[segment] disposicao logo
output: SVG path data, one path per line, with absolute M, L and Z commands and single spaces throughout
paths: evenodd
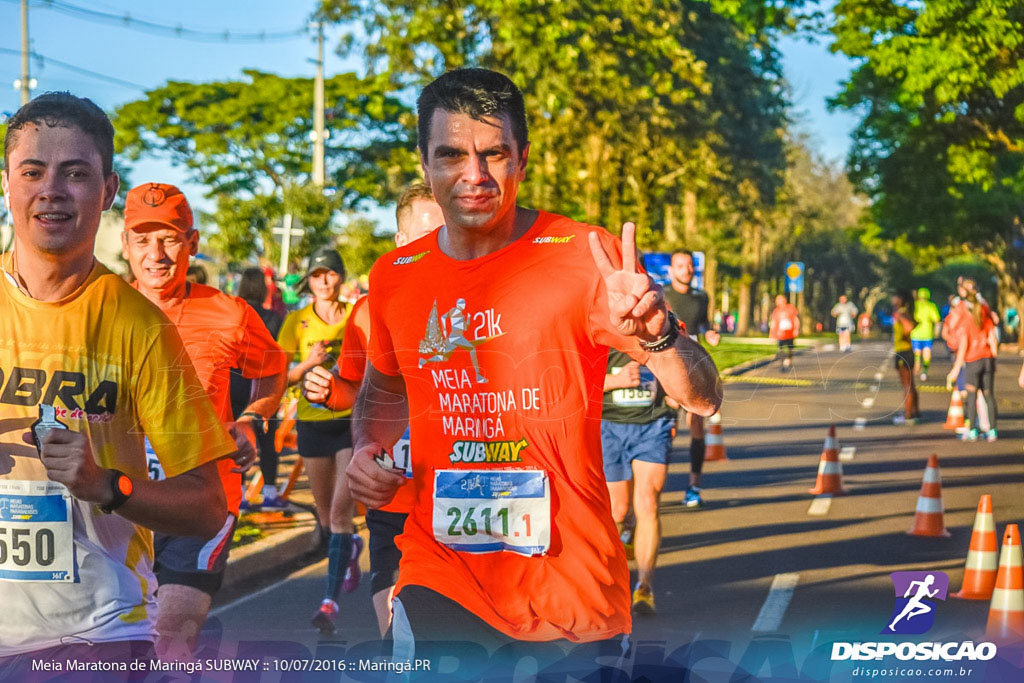
M 935 614 L 935 600 L 945 600 L 948 592 L 949 580 L 945 572 L 921 572 L 907 571 L 890 573 L 894 586 L 896 598 L 894 608 L 887 627 L 880 632 L 884 634 L 924 634 L 934 625 Z
M 925 633 L 933 627 L 935 618 L 936 601 L 944 601 L 948 595 L 949 580 L 947 574 L 937 571 L 919 572 L 895 572 L 890 575 L 894 585 L 895 604 L 887 625 L 880 633 L 884 635 L 916 635 Z M 935 661 L 986 661 L 995 657 L 998 648 L 992 643 L 957 642 L 833 642 L 831 657 L 832 661 L 851 660 L 880 660 L 894 655 L 898 660 Z

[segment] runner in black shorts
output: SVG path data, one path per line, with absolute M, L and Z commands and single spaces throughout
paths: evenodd
M 391 622 L 393 589 L 397 582 L 401 554 L 395 540 L 402 532 L 413 501 L 412 486 L 403 488 L 391 503 L 380 509 L 368 509 L 365 518 L 368 534 L 372 597 L 380 631 L 383 636 Z M 350 314 L 342 347 L 338 374 L 333 374 L 321 367 L 311 368 L 304 381 L 304 394 L 309 401 L 323 404 L 334 410 L 349 409 L 364 378 L 366 366 L 366 350 L 369 333 L 368 297 L 364 297 L 355 303 Z M 445 221 L 428 185 L 417 183 L 406 189 L 399 199 L 396 209 L 397 229 L 395 239 L 399 248 L 432 232 Z M 408 430 L 393 450 L 405 460 L 400 465 L 409 469 L 411 454 Z

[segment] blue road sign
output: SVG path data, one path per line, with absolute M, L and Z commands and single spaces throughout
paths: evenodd
M 804 291 L 804 282 L 805 268 L 803 262 L 787 262 L 785 265 L 785 288 L 788 293 L 799 293 Z

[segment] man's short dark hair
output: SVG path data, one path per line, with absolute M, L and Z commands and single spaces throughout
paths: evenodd
M 478 120 L 488 117 L 506 116 L 511 124 L 514 136 L 520 155 L 528 144 L 528 130 L 522 93 L 508 77 L 498 72 L 479 68 L 465 68 L 447 72 L 425 87 L 417 100 L 418 118 L 419 146 L 424 158 L 428 158 L 428 144 L 433 113 L 439 108 L 447 111 L 466 115 Z
M 430 187 L 426 183 L 418 182 L 410 185 L 403 191 L 398 200 L 396 208 L 396 221 L 401 224 L 401 215 L 412 208 L 412 204 L 416 201 L 435 201 Z
M 92 100 L 75 96 L 68 92 L 49 92 L 35 98 L 23 106 L 9 119 L 4 139 L 4 164 L 7 168 L 10 153 L 16 146 L 19 133 L 27 124 L 44 125 L 51 127 L 76 127 L 83 131 L 94 143 L 101 156 L 103 173 L 108 177 L 112 171 L 114 129 L 107 115 Z
M 670 260 L 674 258 L 677 255 L 681 255 L 688 256 L 692 262 L 693 258 L 693 251 L 686 249 L 677 249 L 672 252 L 670 256 Z

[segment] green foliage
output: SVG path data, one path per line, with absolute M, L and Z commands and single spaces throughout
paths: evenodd
M 886 0 L 842 0 L 836 5 L 835 49 L 861 62 L 833 104 L 863 113 L 849 162 L 852 179 L 873 201 L 873 216 L 886 237 L 904 239 L 910 245 L 981 252 L 996 270 L 1006 291 L 1018 290 L 1024 254 L 1017 246 L 1024 234 L 1024 5 L 1017 0 L 925 0 L 915 3 Z
M 351 275 L 360 275 L 368 273 L 373 264 L 379 257 L 395 248 L 393 234 L 380 235 L 375 232 L 376 223 L 363 219 L 356 219 L 348 223 L 338 240 L 337 245 L 346 267 L 347 272 Z
M 116 110 L 117 149 L 132 161 L 144 155 L 162 156 L 186 170 L 192 180 L 207 187 L 218 204 L 213 216 L 220 232 L 211 240 L 233 258 L 246 259 L 258 251 L 271 257 L 279 247 L 269 231 L 288 212 L 308 230 L 296 253 L 300 256 L 330 241 L 331 218 L 338 211 L 392 200 L 416 174 L 417 162 L 411 135 L 415 117 L 392 91 L 386 79 L 344 73 L 325 80 L 327 138 L 325 152 L 328 182 L 335 189 L 326 196 L 311 184 L 313 111 L 313 79 L 283 77 L 248 69 L 243 80 L 193 84 L 173 81 Z
M 331 20 L 362 22 L 366 40 L 346 44 L 363 51 L 375 70 L 401 85 L 420 86 L 451 67 L 482 66 L 505 72 L 522 88 L 530 118 L 533 155 L 529 177 L 521 192 L 522 202 L 614 228 L 631 218 L 641 226 L 641 240 L 649 247 L 664 242 L 666 207 L 678 205 L 683 188 L 701 188 L 704 203 L 710 207 L 734 194 L 736 183 L 747 179 L 761 204 L 771 205 L 784 161 L 781 143 L 785 104 L 774 50 L 754 24 L 780 23 L 775 20 L 753 21 L 755 2 L 718 3 L 736 16 L 744 14 L 743 25 L 706 3 L 645 0 L 627 5 L 609 0 L 493 0 L 409 2 L 405 0 L 325 0 L 321 9 Z

